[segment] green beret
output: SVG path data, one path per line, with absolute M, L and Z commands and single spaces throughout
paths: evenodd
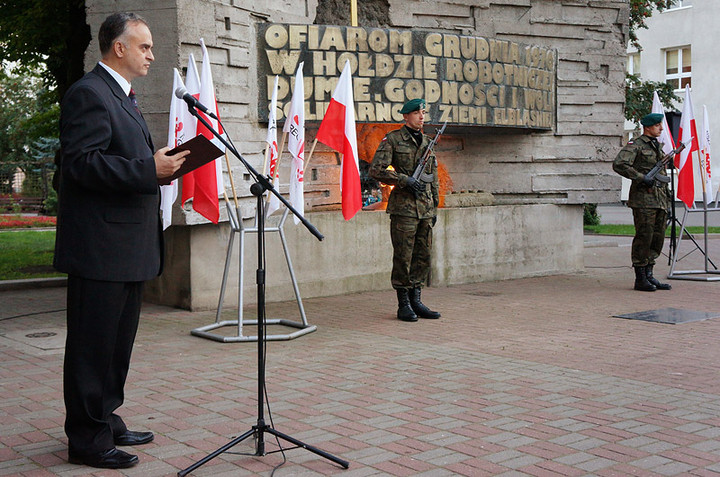
M 641 119 L 640 122 L 643 126 L 653 126 L 659 123 L 664 119 L 664 115 L 660 113 L 652 113 L 648 114 Z
M 425 99 L 416 98 L 409 101 L 405 103 L 400 111 L 401 114 L 405 114 L 409 113 L 425 108 Z

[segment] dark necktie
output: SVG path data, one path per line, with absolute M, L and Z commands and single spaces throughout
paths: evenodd
M 137 100 L 136 95 L 132 87 L 128 95 L 131 102 L 137 112 L 141 115 Z

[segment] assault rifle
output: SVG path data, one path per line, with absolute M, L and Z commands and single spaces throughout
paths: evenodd
M 658 175 L 660 171 L 667 167 L 669 160 L 682 151 L 695 137 L 691 137 L 687 142 L 683 143 L 681 142 L 679 146 L 662 157 L 643 178 L 643 183 L 653 185 L 657 181 L 661 183 L 668 183 L 672 180 L 668 176 L 662 175 Z
M 446 120 L 440 130 L 438 130 L 436 136 L 432 139 L 425 152 L 421 160 L 418 164 L 412 176 L 415 179 L 423 182 L 424 183 L 432 183 L 434 179 L 433 175 L 424 172 L 434 148 L 445 129 L 447 124 Z

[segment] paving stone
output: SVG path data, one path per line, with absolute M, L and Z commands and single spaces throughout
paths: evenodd
M 586 250 L 586 273 L 460 285 L 427 291 L 443 314 L 442 320 L 406 324 L 393 319 L 391 290 L 303 300 L 309 319 L 319 331 L 285 342 L 273 342 L 268 345 L 267 398 L 276 429 L 350 462 L 348 470 L 306 449 L 292 449 L 283 441 L 288 462 L 279 469 L 282 475 L 314 476 L 449 475 L 708 475 L 720 472 L 720 348 L 716 345 L 720 319 L 671 326 L 611 318 L 613 314 L 668 307 L 710 311 L 720 309 L 720 293 L 707 293 L 708 283 L 674 281 L 672 293 L 642 296 L 632 290 L 628 272 L 629 248 L 595 247 Z M 121 475 L 151 477 L 173 475 L 257 425 L 257 346 L 253 343 L 219 344 L 190 335 L 188 330 L 214 320 L 214 312 L 190 312 L 145 304 L 121 413 L 133 428 L 154 430 L 156 441 L 136 449 L 142 463 Z M 6 337 L 10 332 L 22 337 L 36 329 L 65 329 L 62 313 L 34 316 L 35 294 L 54 307 L 64 303 L 64 289 L 0 291 L 0 302 L 15 307 L 8 316 L 27 315 L 0 321 L 0 475 L 93 475 L 92 469 L 67 464 L 62 393 L 62 351 L 41 354 Z M 283 459 L 276 453 L 254 456 L 255 444 L 252 436 L 193 472 L 193 476 L 268 475 Z M 274 312 L 292 314 L 294 303 L 271 303 Z M 278 449 L 273 437 L 265 435 L 266 453 Z M 367 311 L 364 320 L 347 319 L 360 309 Z M 710 240 L 713 249 L 720 251 L 720 240 Z

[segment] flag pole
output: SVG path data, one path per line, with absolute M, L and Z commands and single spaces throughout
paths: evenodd
M 236 209 L 236 211 L 239 207 L 234 181 L 232 170 L 230 166 L 229 158 L 226 149 L 225 155 L 225 159 L 232 191 L 234 201 Z M 223 189 L 223 193 L 226 194 L 224 187 Z
M 279 176 L 279 161 L 282 155 L 284 148 L 285 141 L 288 133 L 287 132 L 283 132 L 283 134 L 281 138 L 280 148 L 278 154 L 278 167 L 276 167 L 276 169 L 273 179 L 272 177 L 273 182 L 272 183 L 274 187 L 276 178 Z
M 708 224 L 707 220 L 708 216 L 707 197 L 706 182 L 706 172 L 704 166 L 704 160 L 701 156 L 700 151 L 696 151 L 698 163 L 700 170 L 700 177 L 702 185 L 703 218 L 704 228 L 704 244 L 705 248 L 704 252 L 705 264 L 705 270 L 708 271 Z
M 285 140 L 288 133 L 284 131 L 281 140 L 280 147 L 278 151 L 278 163 L 276 167 L 275 173 L 271 179 L 271 184 L 275 187 L 276 180 L 279 175 L 279 163 L 283 152 Z M 267 209 L 272 194 L 268 193 L 266 198 L 265 205 L 265 209 Z
M 303 174 L 304 174 L 311 159 L 318 140 L 319 139 L 315 138 L 311 147 L 311 149 L 308 157 L 305 161 L 303 172 Z
M 262 170 L 262 174 L 265 175 L 267 170 L 267 166 L 270 154 L 270 150 L 271 146 L 267 143 L 265 150 L 264 160 Z

